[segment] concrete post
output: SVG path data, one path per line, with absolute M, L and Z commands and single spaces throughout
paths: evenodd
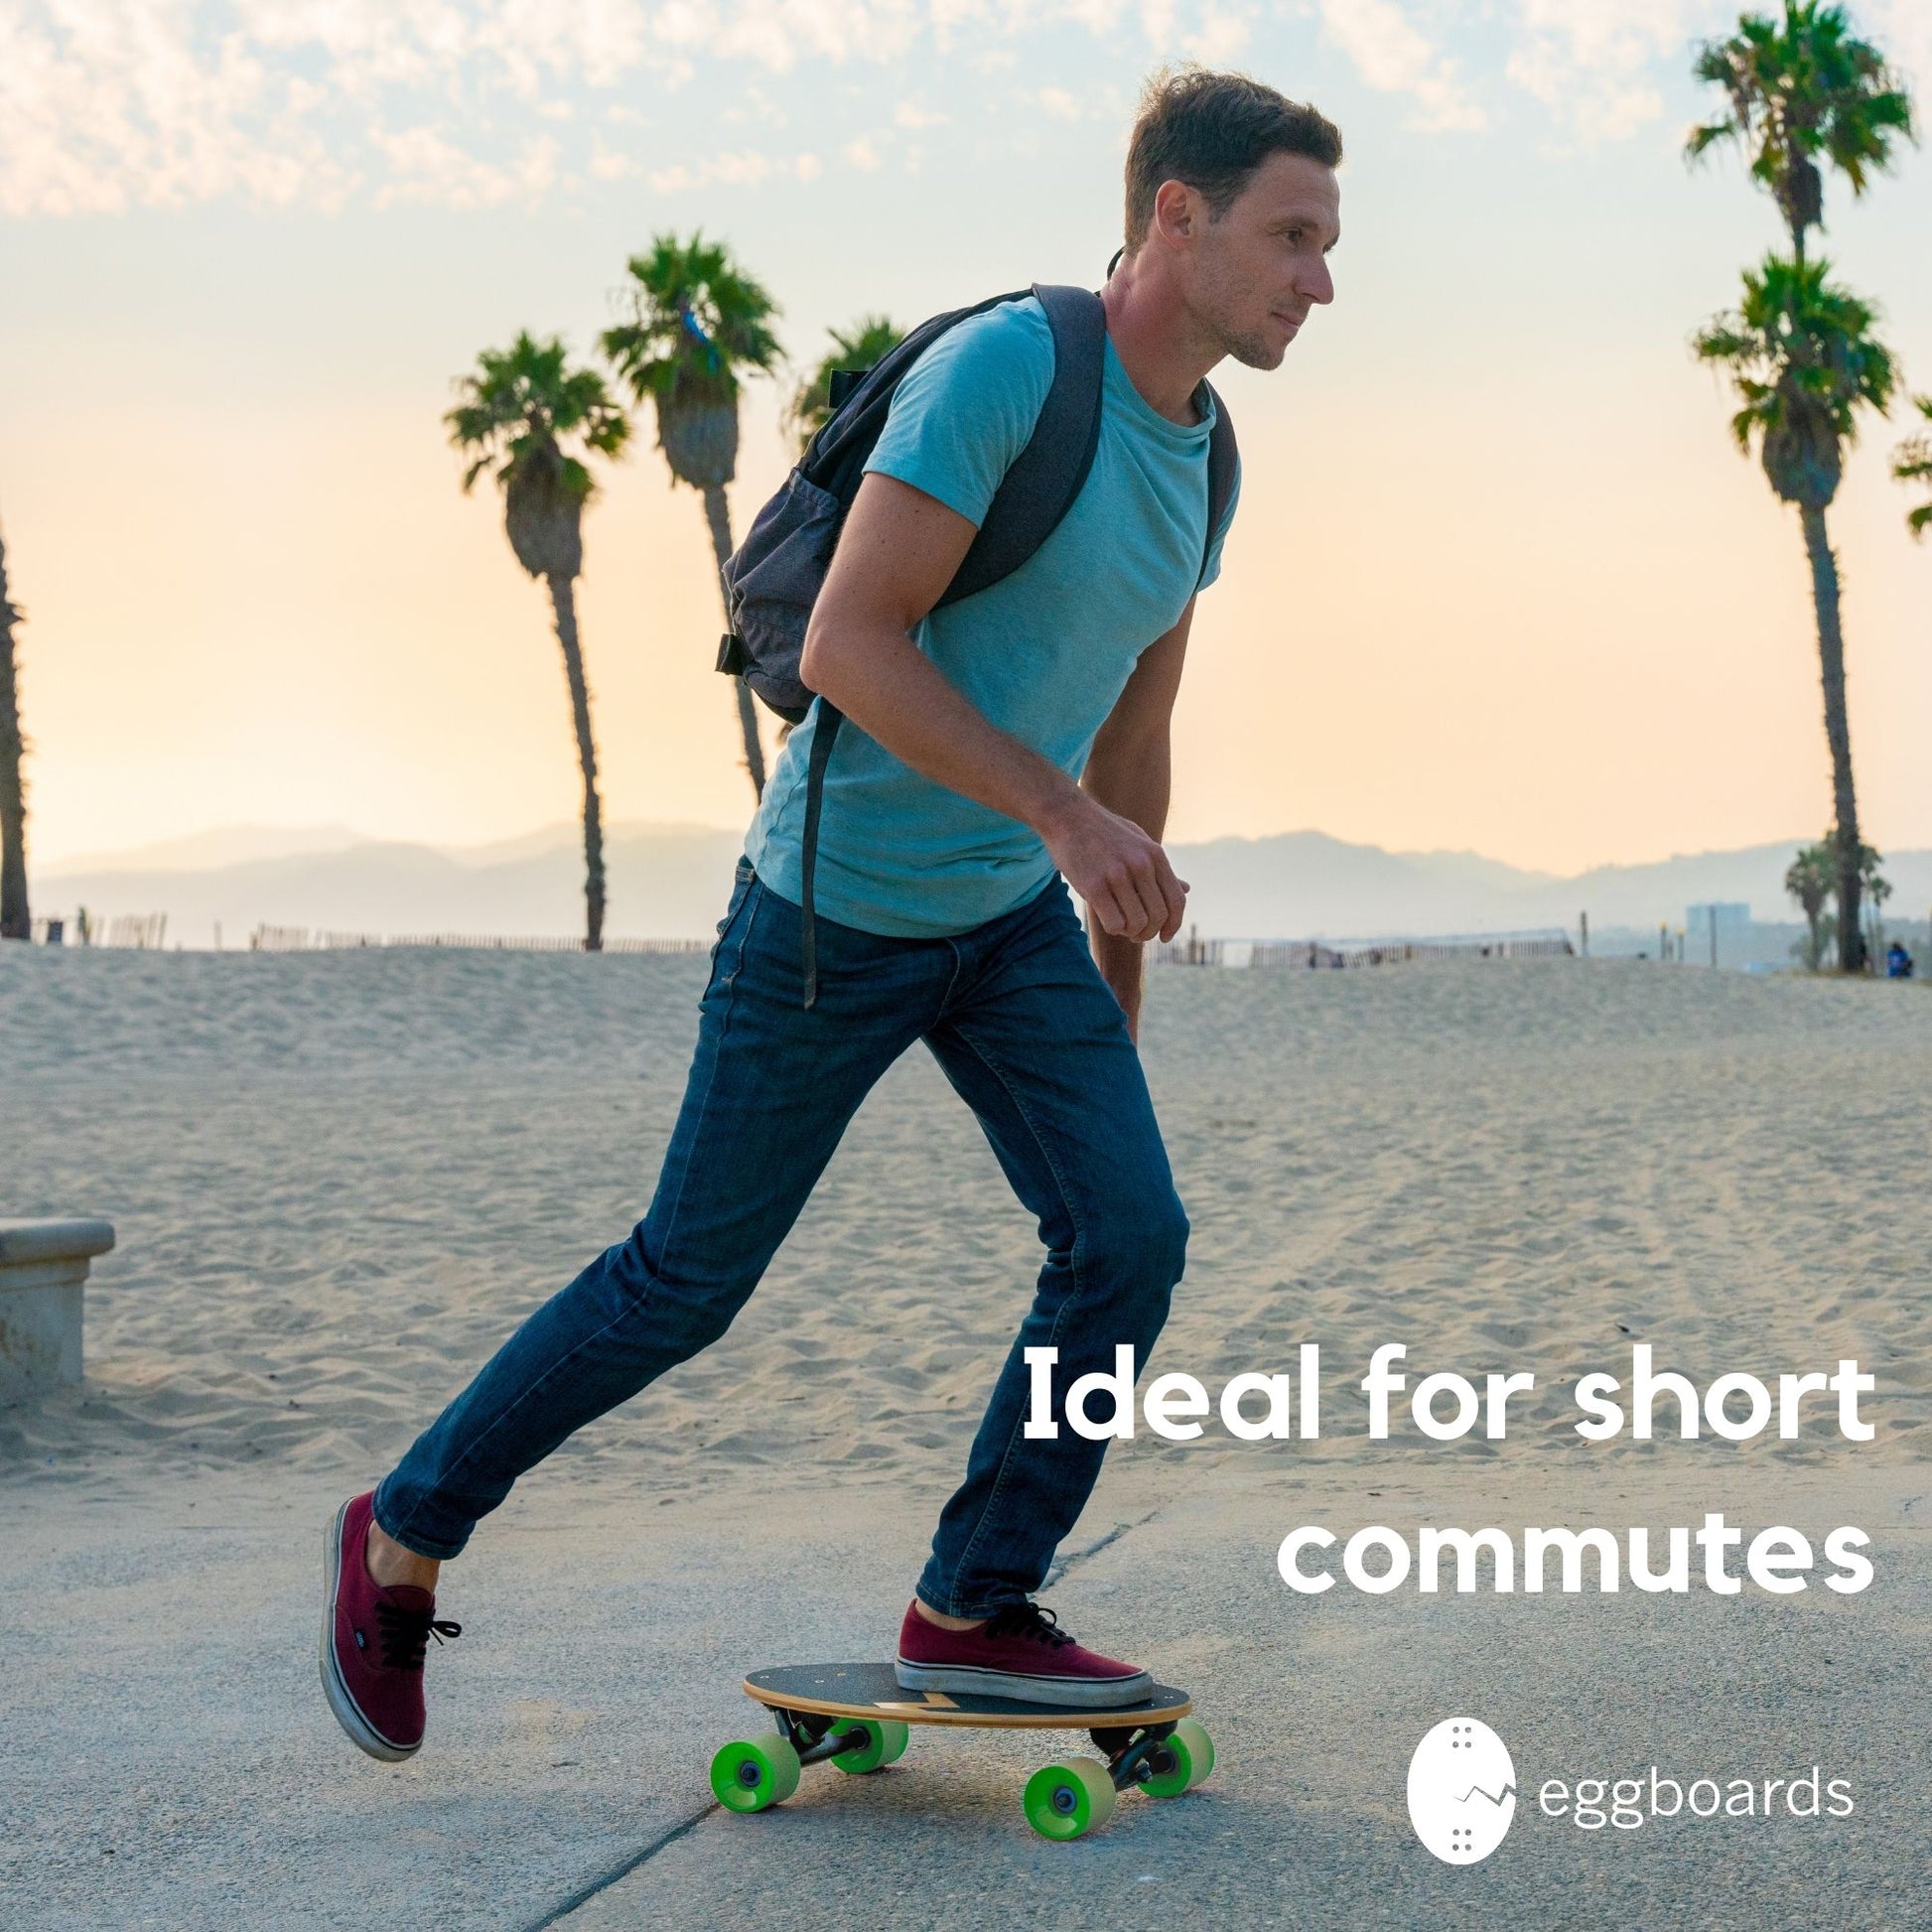
M 0 1403 L 15 1401 L 61 1384 L 78 1384 L 82 1377 L 82 1296 L 91 1258 L 112 1249 L 115 1237 L 110 1223 L 96 1218 L 22 1219 L 0 1218 Z

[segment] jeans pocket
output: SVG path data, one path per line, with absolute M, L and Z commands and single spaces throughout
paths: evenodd
M 750 897 L 759 884 L 756 873 L 748 861 L 741 859 L 735 875 L 735 886 L 724 916 L 717 924 L 717 938 L 710 952 L 710 970 L 704 990 L 700 997 L 700 1005 L 708 997 L 717 979 L 721 956 Z

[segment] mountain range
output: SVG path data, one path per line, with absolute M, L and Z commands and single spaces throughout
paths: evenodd
M 35 910 L 69 914 L 84 904 L 97 923 L 116 914 L 166 911 L 170 942 L 208 945 L 218 924 L 224 945 L 242 945 L 258 923 L 392 936 L 446 932 L 565 936 L 582 928 L 582 880 L 578 828 L 565 823 L 483 846 L 452 847 L 375 840 L 345 827 L 229 827 L 121 853 L 91 855 L 37 870 Z M 1221 937 L 1339 938 L 1575 928 L 1586 911 L 1595 932 L 1682 925 L 1688 904 L 1712 900 L 1747 902 L 1762 922 L 1797 918 L 1781 883 L 1799 839 L 1558 877 L 1462 852 L 1394 852 L 1303 831 L 1256 838 L 1226 838 L 1170 848 L 1178 873 L 1190 884 L 1189 919 L 1202 933 Z M 618 823 L 607 836 L 611 936 L 709 937 L 728 895 L 740 833 L 693 825 Z M 1932 850 L 1887 854 L 1891 913 L 1915 917 L 1932 901 Z

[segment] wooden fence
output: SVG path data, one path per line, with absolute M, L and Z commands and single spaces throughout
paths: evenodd
M 1391 939 L 1331 944 L 1315 941 L 1242 941 L 1198 938 L 1191 930 L 1187 938 L 1150 946 L 1153 963 L 1302 970 L 1366 967 L 1428 960 L 1551 957 L 1576 956 L 1568 935 L 1551 931 L 1428 939 Z
M 389 935 L 262 924 L 250 935 L 249 949 L 267 951 L 339 950 L 368 948 L 423 948 L 533 952 L 582 952 L 584 948 L 582 939 L 554 936 L 518 936 L 448 933 Z M 681 955 L 709 952 L 713 941 L 703 939 L 665 938 L 606 938 L 602 948 L 608 952 Z
M 117 915 L 109 919 L 90 914 L 82 906 L 72 918 L 60 914 L 33 917 L 31 935 L 33 943 L 58 947 L 114 947 L 127 949 L 162 950 L 165 945 L 169 914 L 162 912 Z
M 163 913 L 117 915 L 109 923 L 102 943 L 108 946 L 141 949 L 160 949 L 164 945 L 168 915 Z
M 1576 956 L 1569 936 L 1556 930 L 1421 939 L 1328 942 L 1203 938 L 1191 927 L 1186 937 L 1148 946 L 1148 956 L 1153 964 L 1303 970 L 1348 968 L 1437 960 Z M 271 952 L 401 948 L 534 952 L 582 952 L 583 940 L 573 937 L 492 935 L 453 932 L 394 935 L 261 923 L 249 934 L 248 949 Z M 137 949 L 161 949 L 166 941 L 167 913 L 119 915 L 106 922 L 73 920 L 61 938 L 52 929 L 63 922 L 37 919 L 35 937 L 45 943 L 92 944 Z M 606 952 L 679 956 L 709 953 L 714 941 L 698 938 L 606 938 Z

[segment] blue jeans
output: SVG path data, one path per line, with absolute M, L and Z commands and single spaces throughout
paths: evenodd
M 374 1516 L 393 1539 L 428 1558 L 452 1558 L 515 1481 L 577 1430 L 720 1338 L 756 1287 L 867 1093 L 913 1040 L 923 1039 L 981 1126 L 1047 1249 L 1032 1305 L 1003 1366 L 960 1486 L 944 1507 L 917 1593 L 931 1607 L 953 1615 L 982 1616 L 1035 1591 L 1097 1481 L 1105 1447 L 1061 1425 L 1057 1441 L 1023 1435 L 1031 1386 L 1024 1348 L 1056 1345 L 1055 1409 L 1076 1376 L 1114 1369 L 1116 1344 L 1131 1344 L 1138 1373 L 1162 1327 L 1182 1267 L 1187 1229 L 1125 1016 L 1098 972 L 1065 887 L 1057 879 L 1026 904 L 967 933 L 925 941 L 887 937 L 819 919 L 817 1003 L 802 1006 L 801 913 L 742 864 L 701 1003 L 698 1044 L 679 1116 L 646 1218 L 524 1322 L 378 1487 Z

